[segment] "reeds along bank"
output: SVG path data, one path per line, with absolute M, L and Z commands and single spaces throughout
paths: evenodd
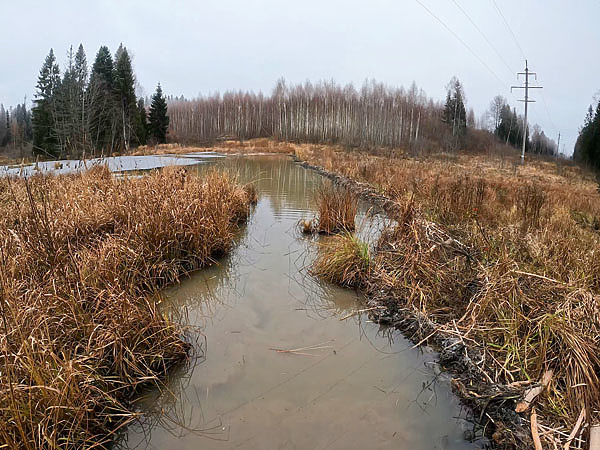
M 27 180 L 7 178 L 0 179 L 0 441 L 7 448 L 18 449 L 109 447 L 116 430 L 135 418 L 129 400 L 139 386 L 160 381 L 172 366 L 185 360 L 190 350 L 184 326 L 160 310 L 157 291 L 190 271 L 210 263 L 213 255 L 229 251 L 239 223 L 249 215 L 249 203 L 256 200 L 256 191 L 238 185 L 228 176 L 215 172 L 201 178 L 190 176 L 182 169 L 169 168 L 141 178 L 116 178 L 102 166 L 82 174 L 65 176 L 35 176 Z

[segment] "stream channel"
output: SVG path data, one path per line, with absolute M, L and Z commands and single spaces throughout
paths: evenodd
M 484 440 L 465 440 L 473 434 L 468 412 L 451 392 L 449 376 L 440 372 L 435 352 L 427 347 L 417 348 L 399 332 L 370 322 L 366 313 L 351 315 L 363 307 L 359 293 L 318 281 L 309 274 L 310 261 L 315 257 L 315 241 L 323 237 L 305 237 L 299 233 L 298 220 L 315 216 L 314 191 L 327 179 L 298 165 L 285 155 L 211 157 L 187 169 L 200 175 L 214 167 L 235 172 L 240 182 L 255 182 L 260 196 L 247 224 L 242 227 L 233 251 L 210 267 L 197 271 L 164 293 L 166 306 L 183 314 L 181 320 L 190 325 L 197 357 L 171 375 L 165 389 L 146 392 L 137 403 L 143 419 L 128 428 L 118 446 L 124 449 L 411 449 L 476 449 L 485 447 Z M 372 242 L 385 221 L 362 203 L 357 220 L 362 236 Z M 302 349 L 293 353 L 276 350 Z

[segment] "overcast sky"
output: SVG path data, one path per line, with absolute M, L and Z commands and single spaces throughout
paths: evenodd
M 1 24 L 0 53 L 3 63 L 0 72 L 0 102 L 7 106 L 32 98 L 39 69 L 50 47 L 54 48 L 60 64 L 64 63 L 69 45 L 83 43 L 91 66 L 99 45 L 107 44 L 113 53 L 122 41 L 133 55 L 137 77 L 146 94 L 151 94 L 157 82 L 161 82 L 166 93 L 188 97 L 233 89 L 270 92 L 279 76 L 291 83 L 326 79 L 359 84 L 372 78 L 390 85 L 408 87 L 413 80 L 431 97 L 443 100 L 445 84 L 455 74 L 464 84 L 469 106 L 473 107 L 478 117 L 486 110 L 492 97 L 500 93 L 522 112 L 519 91 L 511 97 L 510 84 L 518 84 L 515 73 L 523 70 L 525 54 L 544 89 L 532 92 L 538 103 L 530 104 L 530 120 L 540 124 L 549 136 L 555 139 L 560 130 L 566 153 L 570 153 L 588 106 L 600 91 L 600 0 L 386 0 L 340 1 L 318 0 L 289 1 L 281 0 L 155 1 L 17 1 L 1 0 L 0 9 Z M 427 7 L 447 28 L 432 16 Z

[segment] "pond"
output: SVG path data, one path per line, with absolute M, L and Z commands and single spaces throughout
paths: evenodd
M 185 313 L 182 319 L 194 327 L 189 333 L 196 336 L 197 359 L 171 376 L 166 389 L 146 392 L 137 404 L 145 419 L 128 428 L 120 444 L 121 448 L 185 449 L 483 449 L 483 441 L 467 442 L 464 437 L 473 428 L 466 419 L 469 415 L 451 392 L 448 376 L 440 372 L 434 352 L 426 347 L 416 348 L 398 332 L 370 322 L 366 314 L 352 314 L 363 307 L 361 297 L 357 292 L 323 283 L 310 276 L 308 269 L 314 254 L 314 239 L 302 236 L 298 230 L 298 220 L 314 216 L 314 192 L 325 180 L 319 175 L 296 164 L 287 156 L 228 157 L 189 168 L 200 176 L 211 166 L 234 171 L 242 182 L 255 181 L 260 197 L 248 223 L 241 232 L 233 252 L 210 267 L 196 272 L 165 293 L 165 308 Z M 365 236 L 374 237 L 384 220 L 362 205 L 358 221 Z

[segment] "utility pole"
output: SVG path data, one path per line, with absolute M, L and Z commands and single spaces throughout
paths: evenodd
M 558 140 L 557 147 L 556 156 L 558 159 L 559 154 L 560 144 L 560 139 L 561 135 L 559 131 L 558 136 Z
M 524 86 L 511 86 L 511 93 L 513 89 L 525 89 L 525 98 L 518 100 L 525 103 L 524 120 L 523 140 L 522 145 L 521 159 L 521 163 L 524 164 L 526 142 L 527 138 L 528 119 L 528 103 L 536 102 L 533 100 L 529 100 L 529 89 L 536 89 L 543 88 L 540 86 L 529 86 L 529 76 L 533 75 L 537 82 L 537 73 L 529 71 L 527 59 L 526 61 L 525 72 L 521 72 L 517 73 L 517 80 L 520 75 L 525 75 L 525 82 Z

